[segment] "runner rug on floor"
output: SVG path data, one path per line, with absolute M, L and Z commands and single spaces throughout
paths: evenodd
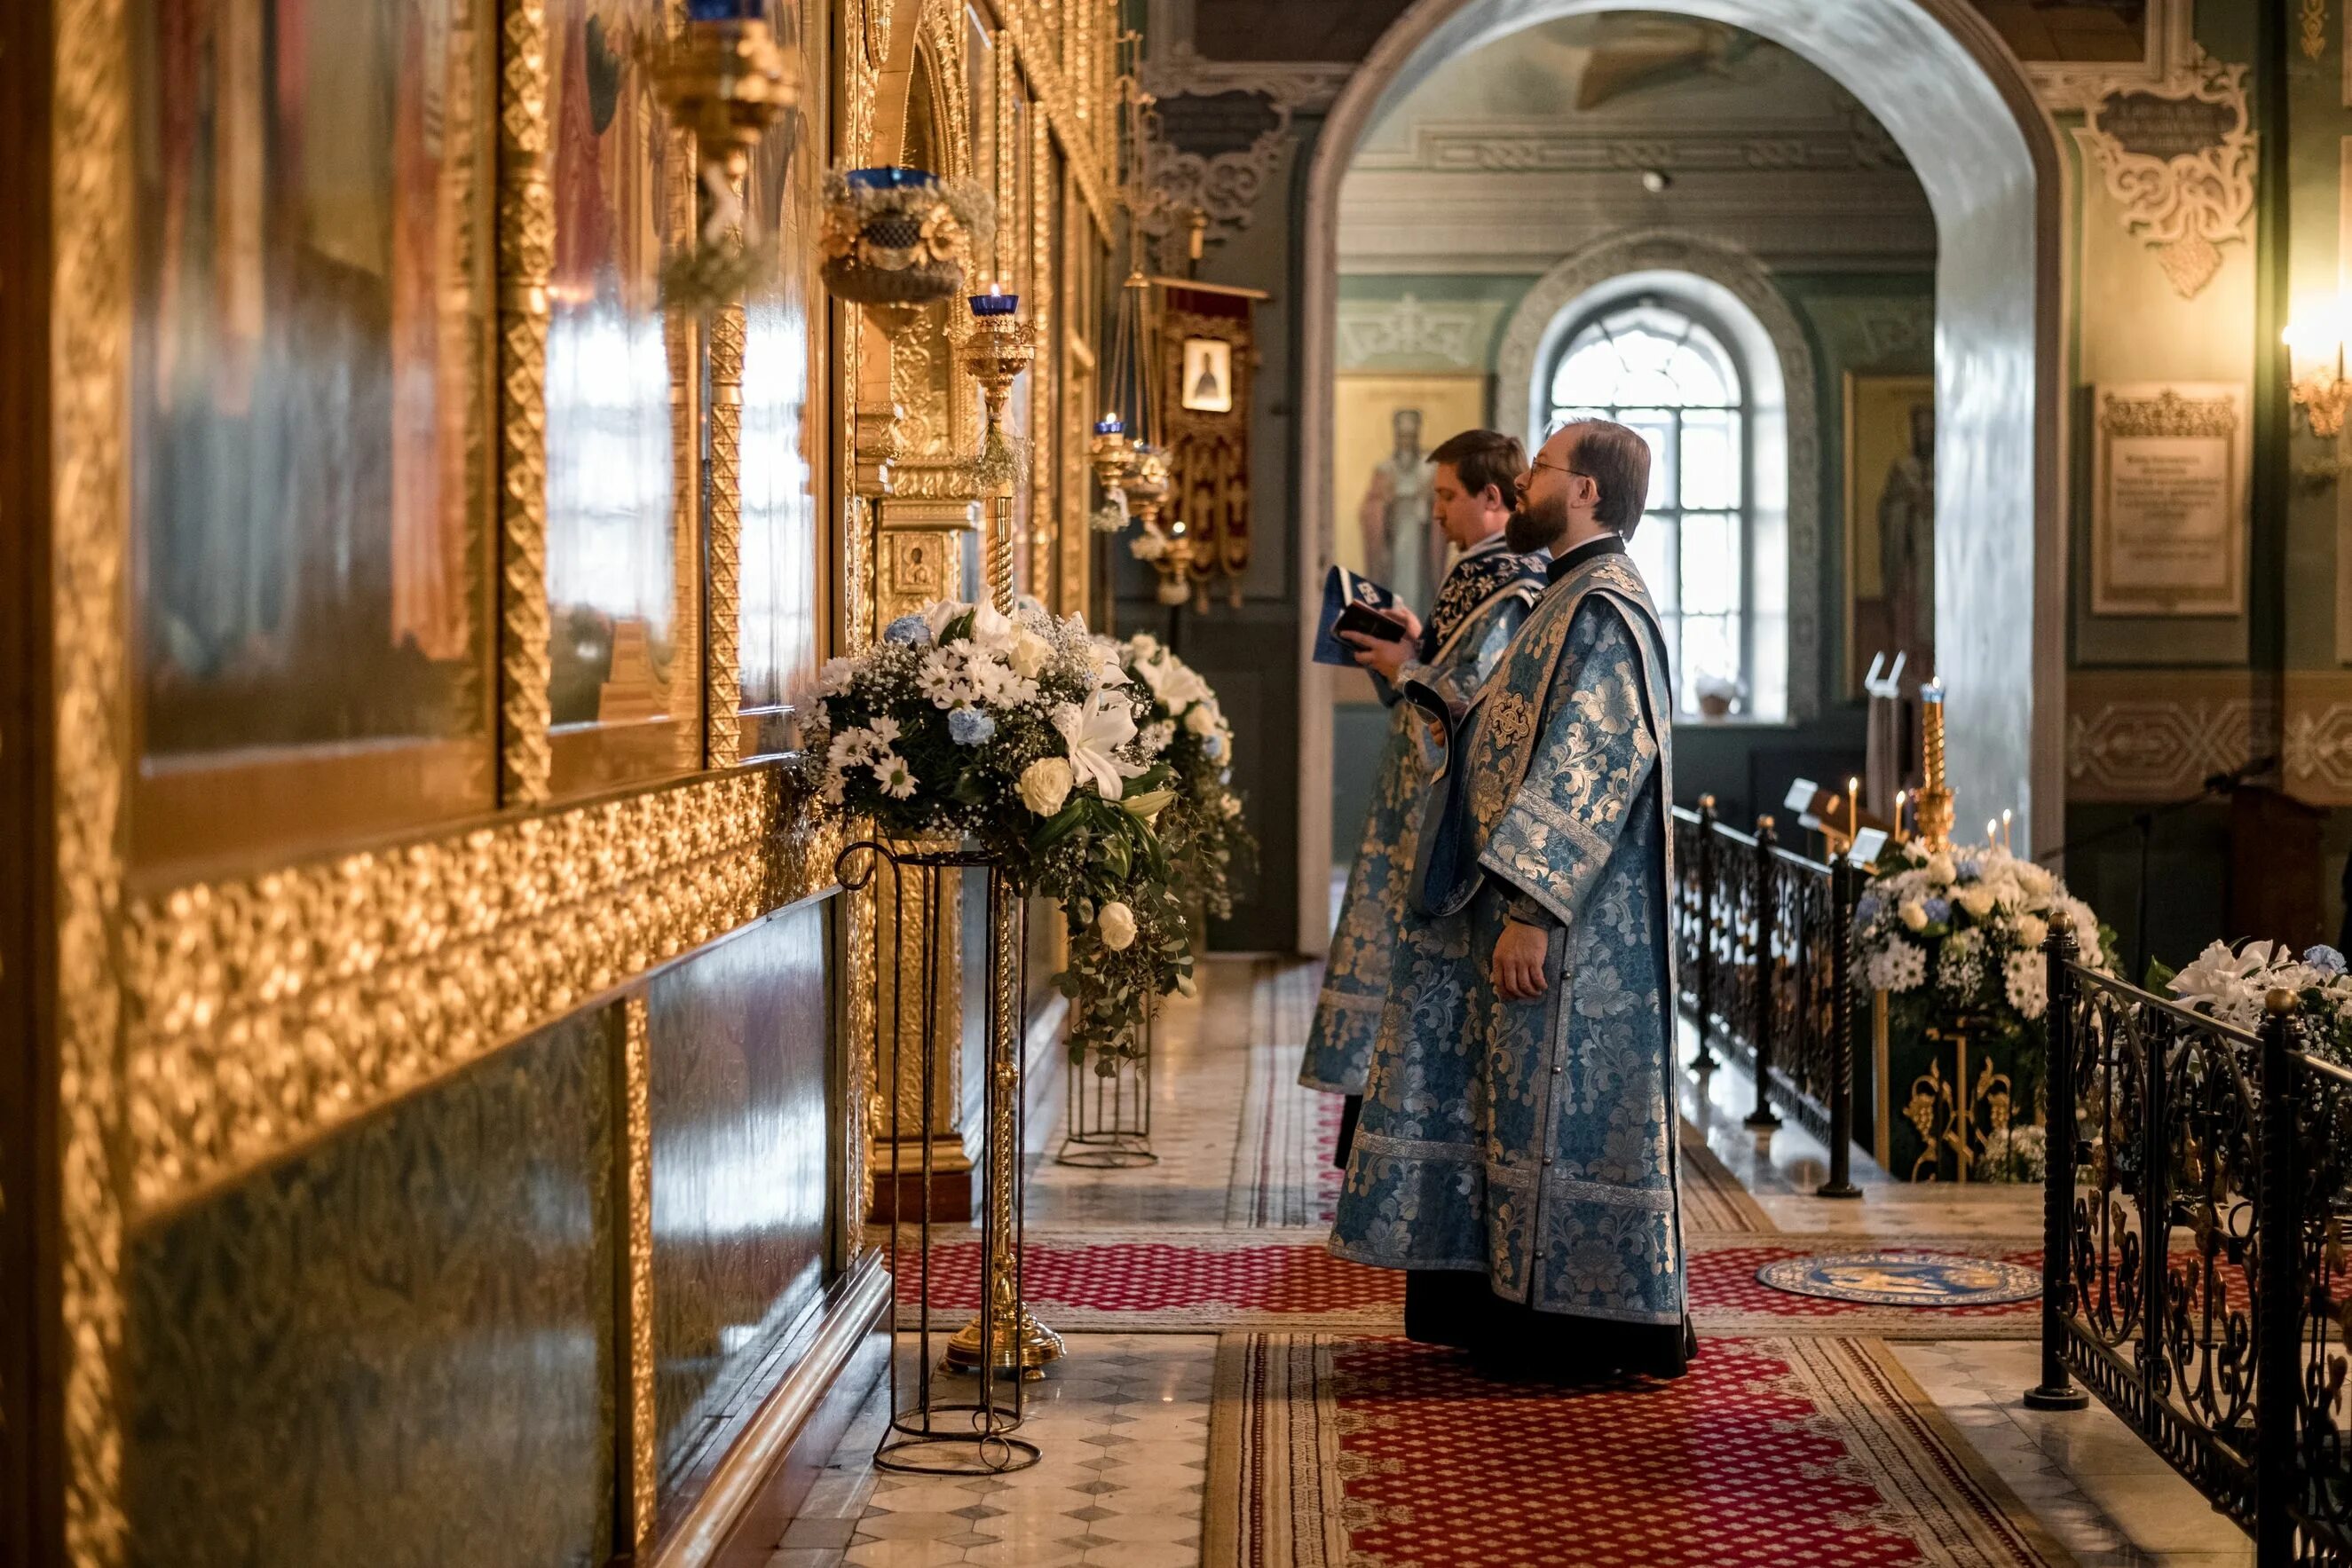
M 1403 1275 L 1333 1258 L 1319 1239 L 1218 1229 L 1031 1233 L 1024 1251 L 1023 1297 L 1044 1322 L 1064 1332 L 1190 1333 L 1245 1329 L 1379 1333 L 1402 1332 Z M 1781 1261 L 1846 1249 L 1834 1243 L 1807 1249 L 1787 1238 L 1692 1237 L 1688 1279 L 1694 1319 L 1701 1333 L 1826 1334 L 1890 1338 L 2032 1338 L 2039 1331 L 2039 1305 L 2032 1300 L 1956 1306 L 1899 1306 L 1792 1293 L 1760 1282 L 1758 1270 Z M 959 1324 L 978 1302 L 979 1243 L 967 1232 L 932 1243 L 933 1314 Z M 1967 1240 L 1906 1242 L 1908 1250 L 1993 1258 L 2038 1270 L 2039 1253 L 2016 1242 Z M 898 1271 L 901 1327 L 912 1327 L 916 1281 L 911 1255 Z
M 1514 1385 L 1481 1379 L 1461 1355 L 1398 1340 L 1237 1333 L 1220 1341 L 1202 1561 L 1213 1568 L 1716 1568 L 1727 1541 L 1740 1542 L 1739 1562 L 1825 1568 L 2033 1568 L 2073 1562 L 1961 1441 L 1881 1345 L 1855 1339 L 1738 1339 L 1709 1343 L 1684 1378 L 1666 1384 L 1627 1379 L 1581 1387 Z
M 1297 1080 L 1323 975 L 1323 966 L 1267 963 L 1254 967 L 1251 1027 L 1247 1077 L 1228 1188 L 1227 1226 L 1235 1228 L 1328 1228 L 1334 1218 L 1343 1174 L 1332 1162 L 1343 1106 L 1341 1096 L 1304 1088 Z M 1758 1203 L 1705 1143 L 1704 1135 L 1686 1121 L 1680 1123 L 1685 1227 L 1692 1231 L 1769 1234 L 1777 1228 Z

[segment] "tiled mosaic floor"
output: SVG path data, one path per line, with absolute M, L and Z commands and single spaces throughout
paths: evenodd
M 1198 1563 L 1216 1339 L 1204 1333 L 1072 1333 L 1066 1358 L 1030 1391 L 1037 1403 L 1026 1431 L 1045 1451 L 1035 1469 L 1004 1478 L 955 1481 L 876 1475 L 869 1459 L 882 1420 L 879 1399 L 869 1406 L 769 1563 L 771 1568 L 887 1568 L 967 1563 L 1027 1568 L 1078 1563 L 1150 1568 Z M 1241 959 L 1209 963 L 1199 998 L 1171 1005 L 1160 1026 L 1152 1127 L 1159 1165 L 1118 1172 L 1054 1166 L 1061 1128 L 1046 1117 L 1032 1129 L 1031 1233 L 1298 1225 L 1317 1189 L 1312 1151 L 1293 1148 L 1273 1162 L 1239 1159 L 1261 1124 L 1286 1127 L 1317 1110 L 1283 1093 L 1306 1028 L 1297 999 L 1312 996 L 1312 973 Z M 2053 1416 L 2022 1410 L 2016 1395 L 2034 1378 L 2034 1345 L 2025 1342 L 1935 1341 L 1897 1345 L 1895 1356 L 2030 1510 L 2088 1568 L 2219 1568 L 2252 1562 L 2245 1539 L 2102 1409 Z M 2039 1195 L 2031 1189 L 1934 1187 L 1892 1183 L 1857 1157 L 1861 1202 L 1813 1198 L 1827 1166 L 1823 1147 L 1794 1123 L 1761 1140 L 1740 1124 L 1753 1099 L 1749 1081 L 1729 1068 L 1685 1087 L 1682 1111 L 1785 1235 L 1847 1247 L 1862 1242 L 2037 1240 Z

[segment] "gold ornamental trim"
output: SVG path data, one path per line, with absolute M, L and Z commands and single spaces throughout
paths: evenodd
M 121 1500 L 123 1435 L 116 1375 L 125 1314 L 119 1272 L 125 1218 L 116 1150 L 123 1116 L 117 1054 L 121 1010 L 111 932 L 123 891 L 121 836 L 127 725 L 125 587 L 131 181 L 128 29 L 121 0 L 60 0 L 55 15 L 52 194 L 56 243 L 52 278 L 51 598 L 55 702 L 51 725 L 56 790 L 57 1007 L 62 1413 L 65 1558 L 78 1568 L 112 1568 L 125 1558 L 127 1525 Z
M 658 1523 L 657 1390 L 654 1318 L 651 1117 L 650 1113 L 650 1014 L 648 996 L 639 990 L 625 998 L 621 1093 L 625 1170 L 625 1245 L 626 1257 L 629 1400 L 628 1430 L 631 1540 L 635 1561 L 647 1562 Z
M 127 1092 L 131 1205 L 141 1218 L 180 1205 L 482 1057 L 614 988 L 768 913 L 829 887 L 838 828 L 815 826 L 786 794 L 780 769 L 768 766 L 476 829 L 450 837 L 143 897 L 128 909 L 122 948 L 130 1005 Z
M 741 730 L 740 674 L 741 507 L 740 440 L 747 318 L 740 301 L 719 309 L 710 317 L 709 349 L 709 378 L 707 567 L 708 623 L 704 685 L 706 761 L 713 768 L 733 767 L 740 759 Z
M 555 221 L 550 167 L 548 22 L 544 0 L 504 0 L 500 29 L 498 168 L 499 628 L 501 804 L 539 805 L 548 798 L 551 779 L 550 621 L 546 575 L 546 441 L 545 380 Z

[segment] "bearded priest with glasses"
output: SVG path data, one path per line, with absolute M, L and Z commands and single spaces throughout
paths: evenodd
M 1596 419 L 1565 426 L 1538 454 L 1507 548 L 1551 550 L 1548 588 L 1482 690 L 1460 705 L 1417 847 L 1417 918 L 1403 923 L 1330 1249 L 1338 1257 L 1407 1271 L 1407 1334 L 1473 1351 L 1488 1372 L 1512 1377 L 1578 1377 L 1620 1370 L 1679 1376 L 1696 1346 L 1689 1324 L 1679 1207 L 1669 913 L 1671 690 L 1660 621 L 1626 548 L 1647 497 L 1650 451 L 1639 434 Z
M 1392 715 L 1356 862 L 1350 872 L 1299 1080 L 1303 1086 L 1348 1096 L 1334 1162 L 1343 1166 L 1386 996 L 1398 931 L 1408 916 L 1408 888 L 1420 824 L 1437 754 L 1426 716 L 1397 695 L 1400 685 L 1409 682 L 1454 704 L 1466 703 L 1496 664 L 1542 591 L 1546 558 L 1507 547 L 1505 535 L 1526 465 L 1517 439 L 1486 429 L 1451 436 L 1433 452 L 1432 507 L 1437 528 L 1463 553 L 1446 574 L 1424 627 L 1408 609 L 1391 612 L 1403 635 L 1395 641 L 1341 632 Z

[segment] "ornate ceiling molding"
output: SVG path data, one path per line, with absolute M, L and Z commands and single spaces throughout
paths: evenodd
M 1757 257 L 1706 240 L 1662 230 L 1614 236 L 1566 257 L 1546 273 L 1523 298 L 1506 327 L 1496 359 L 1498 423 L 1539 437 L 1549 409 L 1537 406 L 1538 366 L 1550 346 L 1564 312 L 1631 273 L 1675 272 L 1707 280 L 1728 291 L 1757 320 L 1780 362 L 1787 431 L 1788 712 L 1792 719 L 1811 718 L 1819 709 L 1820 689 L 1821 423 L 1814 355 L 1802 324 Z
M 1339 368 L 1352 370 L 1380 360 L 1411 360 L 1470 370 L 1483 370 L 1487 362 L 1486 345 L 1496 307 L 1489 302 L 1423 302 L 1408 291 L 1393 300 L 1342 301 L 1339 308 Z

